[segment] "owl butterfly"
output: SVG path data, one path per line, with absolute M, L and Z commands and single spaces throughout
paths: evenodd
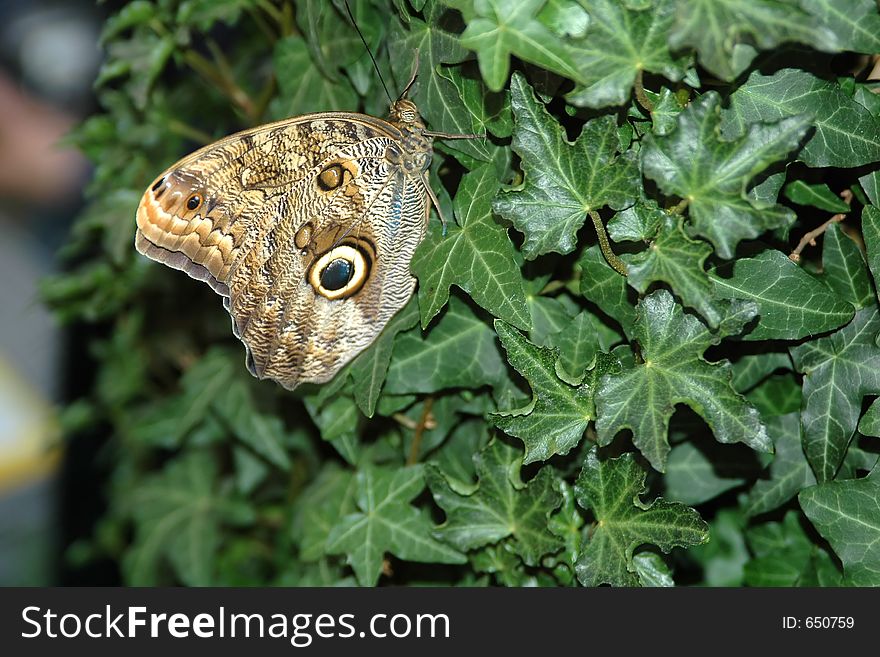
M 137 210 L 136 248 L 140 253 L 207 283 L 219 295 L 231 316 L 234 334 L 245 344 L 247 368 L 255 377 L 273 379 L 289 390 L 305 382 L 323 383 L 375 340 L 392 316 L 407 303 L 417 283 L 410 271 L 411 259 L 426 230 L 432 201 L 438 205 L 428 180 L 433 138 L 467 138 L 475 136 L 427 132 L 416 105 L 405 97 L 417 76 L 416 68 L 403 94 L 392 103 L 388 121 L 357 113 L 327 112 L 299 116 L 240 132 L 200 149 L 171 166 L 145 191 Z

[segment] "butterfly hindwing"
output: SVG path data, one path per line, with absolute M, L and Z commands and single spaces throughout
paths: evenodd
M 392 124 L 364 115 L 329 113 L 304 116 L 234 135 L 189 156 L 170 168 L 145 194 L 138 211 L 137 250 L 208 283 L 224 297 L 235 331 L 248 349 L 248 366 L 257 377 L 274 379 L 290 389 L 303 382 L 326 382 L 347 362 L 373 341 L 388 321 L 408 300 L 416 283 L 408 269 L 413 252 L 425 233 L 429 207 L 424 178 L 398 166 L 401 134 Z

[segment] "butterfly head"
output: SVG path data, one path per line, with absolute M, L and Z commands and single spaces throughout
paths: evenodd
M 414 102 L 406 98 L 402 98 L 392 103 L 389 114 L 389 119 L 391 123 L 399 125 L 410 126 L 420 128 L 425 128 L 418 109 Z

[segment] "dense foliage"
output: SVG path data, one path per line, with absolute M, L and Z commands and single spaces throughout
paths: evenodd
M 63 414 L 70 436 L 97 431 L 111 436 L 95 456 L 106 469 L 108 507 L 89 540 L 71 546 L 69 559 L 114 559 L 128 584 L 252 584 L 663 585 L 880 585 L 880 448 L 880 312 L 880 99 L 869 75 L 880 47 L 880 14 L 874 0 L 353 0 L 350 6 L 393 92 L 402 88 L 418 55 L 420 73 L 413 95 L 432 131 L 485 134 L 485 139 L 437 142 L 432 179 L 451 224 L 444 237 L 435 218 L 413 262 L 419 292 L 374 344 L 327 385 L 290 392 L 250 377 L 219 300 L 206 286 L 135 255 L 133 213 L 142 190 L 162 169 L 195 147 L 247 126 L 316 110 L 357 110 L 384 117 L 389 101 L 340 0 L 135 0 L 107 21 L 102 39 L 107 57 L 96 86 L 103 109 L 71 137 L 96 163 L 87 206 L 64 251 L 70 271 L 45 283 L 45 296 L 63 319 L 93 327 L 94 385 Z

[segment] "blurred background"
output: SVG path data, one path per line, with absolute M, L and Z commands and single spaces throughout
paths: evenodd
M 98 39 L 103 19 L 113 8 L 112 3 L 98 5 L 90 0 L 0 0 L 0 232 L 0 460 L 0 585 L 36 585 L 64 583 L 59 546 L 65 544 L 77 517 L 62 511 L 83 488 L 70 485 L 85 472 L 62 454 L 55 408 L 75 395 L 77 337 L 62 330 L 39 299 L 39 281 L 55 269 L 56 255 L 82 202 L 82 189 L 90 177 L 89 165 L 76 149 L 64 145 L 64 137 L 75 124 L 94 110 L 93 82 L 102 60 Z

